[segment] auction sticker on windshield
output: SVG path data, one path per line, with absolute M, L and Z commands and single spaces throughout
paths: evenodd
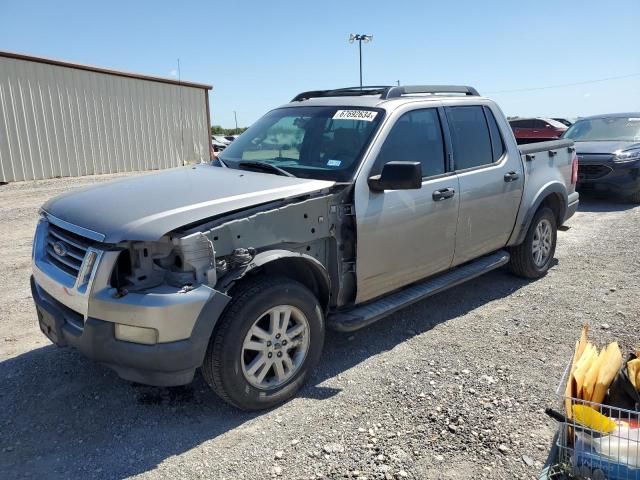
M 361 120 L 370 122 L 374 120 L 378 113 L 379 112 L 374 111 L 362 110 L 338 110 L 332 118 L 334 119 L 355 120 Z

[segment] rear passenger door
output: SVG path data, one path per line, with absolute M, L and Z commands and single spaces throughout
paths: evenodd
M 446 115 L 450 133 L 454 170 L 458 176 L 460 192 L 460 204 L 453 265 L 457 265 L 504 247 L 513 229 L 522 194 L 524 177 L 521 157 L 509 154 L 494 115 L 489 107 L 478 105 L 473 106 L 454 106 L 445 108 Z

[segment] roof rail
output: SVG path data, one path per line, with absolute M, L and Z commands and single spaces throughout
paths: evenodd
M 470 96 L 478 96 L 480 95 L 476 89 L 469 86 L 447 85 L 409 85 L 405 86 L 401 86 L 391 87 L 381 94 L 381 99 L 397 98 L 405 94 L 429 94 L 452 93 L 461 93 Z
M 350 96 L 377 95 L 384 95 L 387 91 L 394 87 L 388 86 L 363 86 L 361 87 L 358 86 L 354 87 L 349 87 L 336 89 L 307 91 L 297 94 L 291 101 L 293 102 L 300 101 L 312 98 L 325 97 Z
M 318 90 L 308 91 L 300 93 L 293 98 L 291 102 L 301 101 L 312 98 L 325 97 L 353 96 L 376 95 L 380 95 L 381 99 L 397 98 L 407 94 L 430 94 L 453 93 L 460 93 L 469 96 L 479 96 L 478 92 L 475 88 L 468 86 L 446 85 L 408 85 L 406 86 L 374 86 L 350 87 L 326 90 Z

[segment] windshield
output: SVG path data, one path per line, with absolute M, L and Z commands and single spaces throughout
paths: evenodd
M 579 120 L 565 132 L 564 138 L 568 138 L 577 141 L 640 141 L 640 116 L 638 117 L 606 117 L 600 118 Z
M 349 181 L 358 165 L 366 147 L 384 114 L 383 110 L 370 108 L 336 107 L 294 107 L 274 110 L 266 114 L 226 148 L 218 158 L 231 168 L 244 168 L 241 162 L 264 162 L 278 167 L 297 177 L 339 181 Z

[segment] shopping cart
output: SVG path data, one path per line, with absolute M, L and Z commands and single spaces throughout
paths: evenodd
M 567 367 L 556 392 L 561 400 L 561 410 L 546 409 L 548 414 L 559 421 L 559 427 L 549 459 L 539 480 L 583 479 L 602 480 L 640 480 L 640 412 L 582 400 L 564 395 L 566 383 L 569 379 L 571 362 Z M 574 414 L 571 420 L 564 413 L 568 406 Z M 585 415 L 590 420 L 585 423 Z M 578 411 L 582 415 L 574 415 Z

